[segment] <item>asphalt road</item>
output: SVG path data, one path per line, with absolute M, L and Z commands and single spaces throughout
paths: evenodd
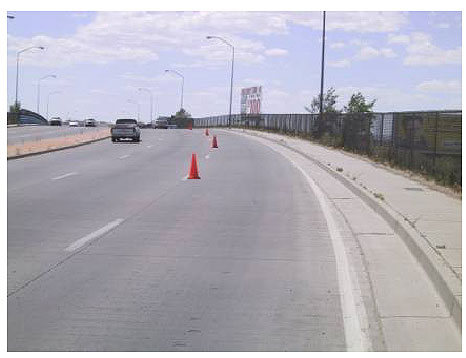
M 10 127 L 7 130 L 7 144 L 9 145 L 20 144 L 26 142 L 58 137 L 85 133 L 102 129 L 104 127 L 71 127 L 67 126 L 32 126 Z
M 219 149 L 210 149 L 210 140 L 199 130 L 157 130 L 145 129 L 140 144 L 112 143 L 108 140 L 81 147 L 8 162 L 8 351 L 15 351 L 283 351 L 340 351 L 346 348 L 334 256 L 323 214 L 317 201 L 302 175 L 287 160 L 270 149 L 252 140 L 223 132 L 218 135 Z M 192 151 L 198 154 L 201 180 L 186 180 Z

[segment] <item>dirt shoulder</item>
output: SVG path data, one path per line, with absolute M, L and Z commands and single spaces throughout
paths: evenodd
M 36 141 L 31 141 L 13 145 L 7 145 L 7 158 L 10 159 L 18 158 L 31 155 L 44 153 L 78 146 L 86 144 L 109 137 L 110 135 L 110 128 L 101 128 L 103 129 L 89 133 L 76 134 L 68 136 L 43 139 Z

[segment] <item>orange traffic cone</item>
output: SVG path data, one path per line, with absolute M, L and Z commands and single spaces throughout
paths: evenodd
M 215 134 L 213 137 L 213 138 L 211 147 L 214 148 L 218 148 L 217 139 Z
M 192 158 L 190 170 L 189 174 L 188 179 L 200 179 L 199 173 L 198 172 L 197 159 L 197 155 L 194 153 L 192 153 Z
M 206 136 L 209 136 L 209 133 L 208 128 L 206 128 L 205 133 Z

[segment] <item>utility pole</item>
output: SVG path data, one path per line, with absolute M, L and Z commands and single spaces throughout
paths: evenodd
M 183 104 L 184 86 L 184 76 L 179 72 L 175 70 L 171 70 L 167 69 L 166 68 L 165 73 L 171 72 L 174 73 L 179 76 L 182 80 L 181 89 L 181 100 L 180 113 L 183 108 Z
M 37 102 L 37 109 L 36 111 L 39 115 L 40 113 L 40 87 L 41 80 L 48 78 L 55 78 L 58 76 L 54 75 L 47 75 L 42 77 L 38 79 Z
M 323 11 L 323 23 L 322 44 L 322 49 L 321 70 L 321 78 L 320 99 L 320 106 L 319 127 L 319 131 L 318 135 L 320 136 L 322 135 L 323 123 L 323 105 L 324 97 L 323 99 L 324 78 L 324 69 L 325 47 L 325 29 L 326 13 L 327 12 Z

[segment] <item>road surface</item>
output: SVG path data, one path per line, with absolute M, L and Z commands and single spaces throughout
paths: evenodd
M 85 133 L 100 130 L 105 127 L 70 127 L 66 126 L 31 126 L 9 127 L 7 130 L 7 141 L 8 145 L 20 144 L 25 142 L 36 141 L 46 139 Z
M 267 147 L 247 138 L 223 132 L 219 135 L 219 149 L 210 149 L 210 140 L 199 130 L 143 130 L 141 144 L 113 144 L 108 140 L 81 147 L 8 162 L 8 351 L 344 351 L 346 347 L 335 260 L 325 219 L 318 202 L 302 174 L 288 161 Z M 198 154 L 201 180 L 186 180 L 192 151 Z

